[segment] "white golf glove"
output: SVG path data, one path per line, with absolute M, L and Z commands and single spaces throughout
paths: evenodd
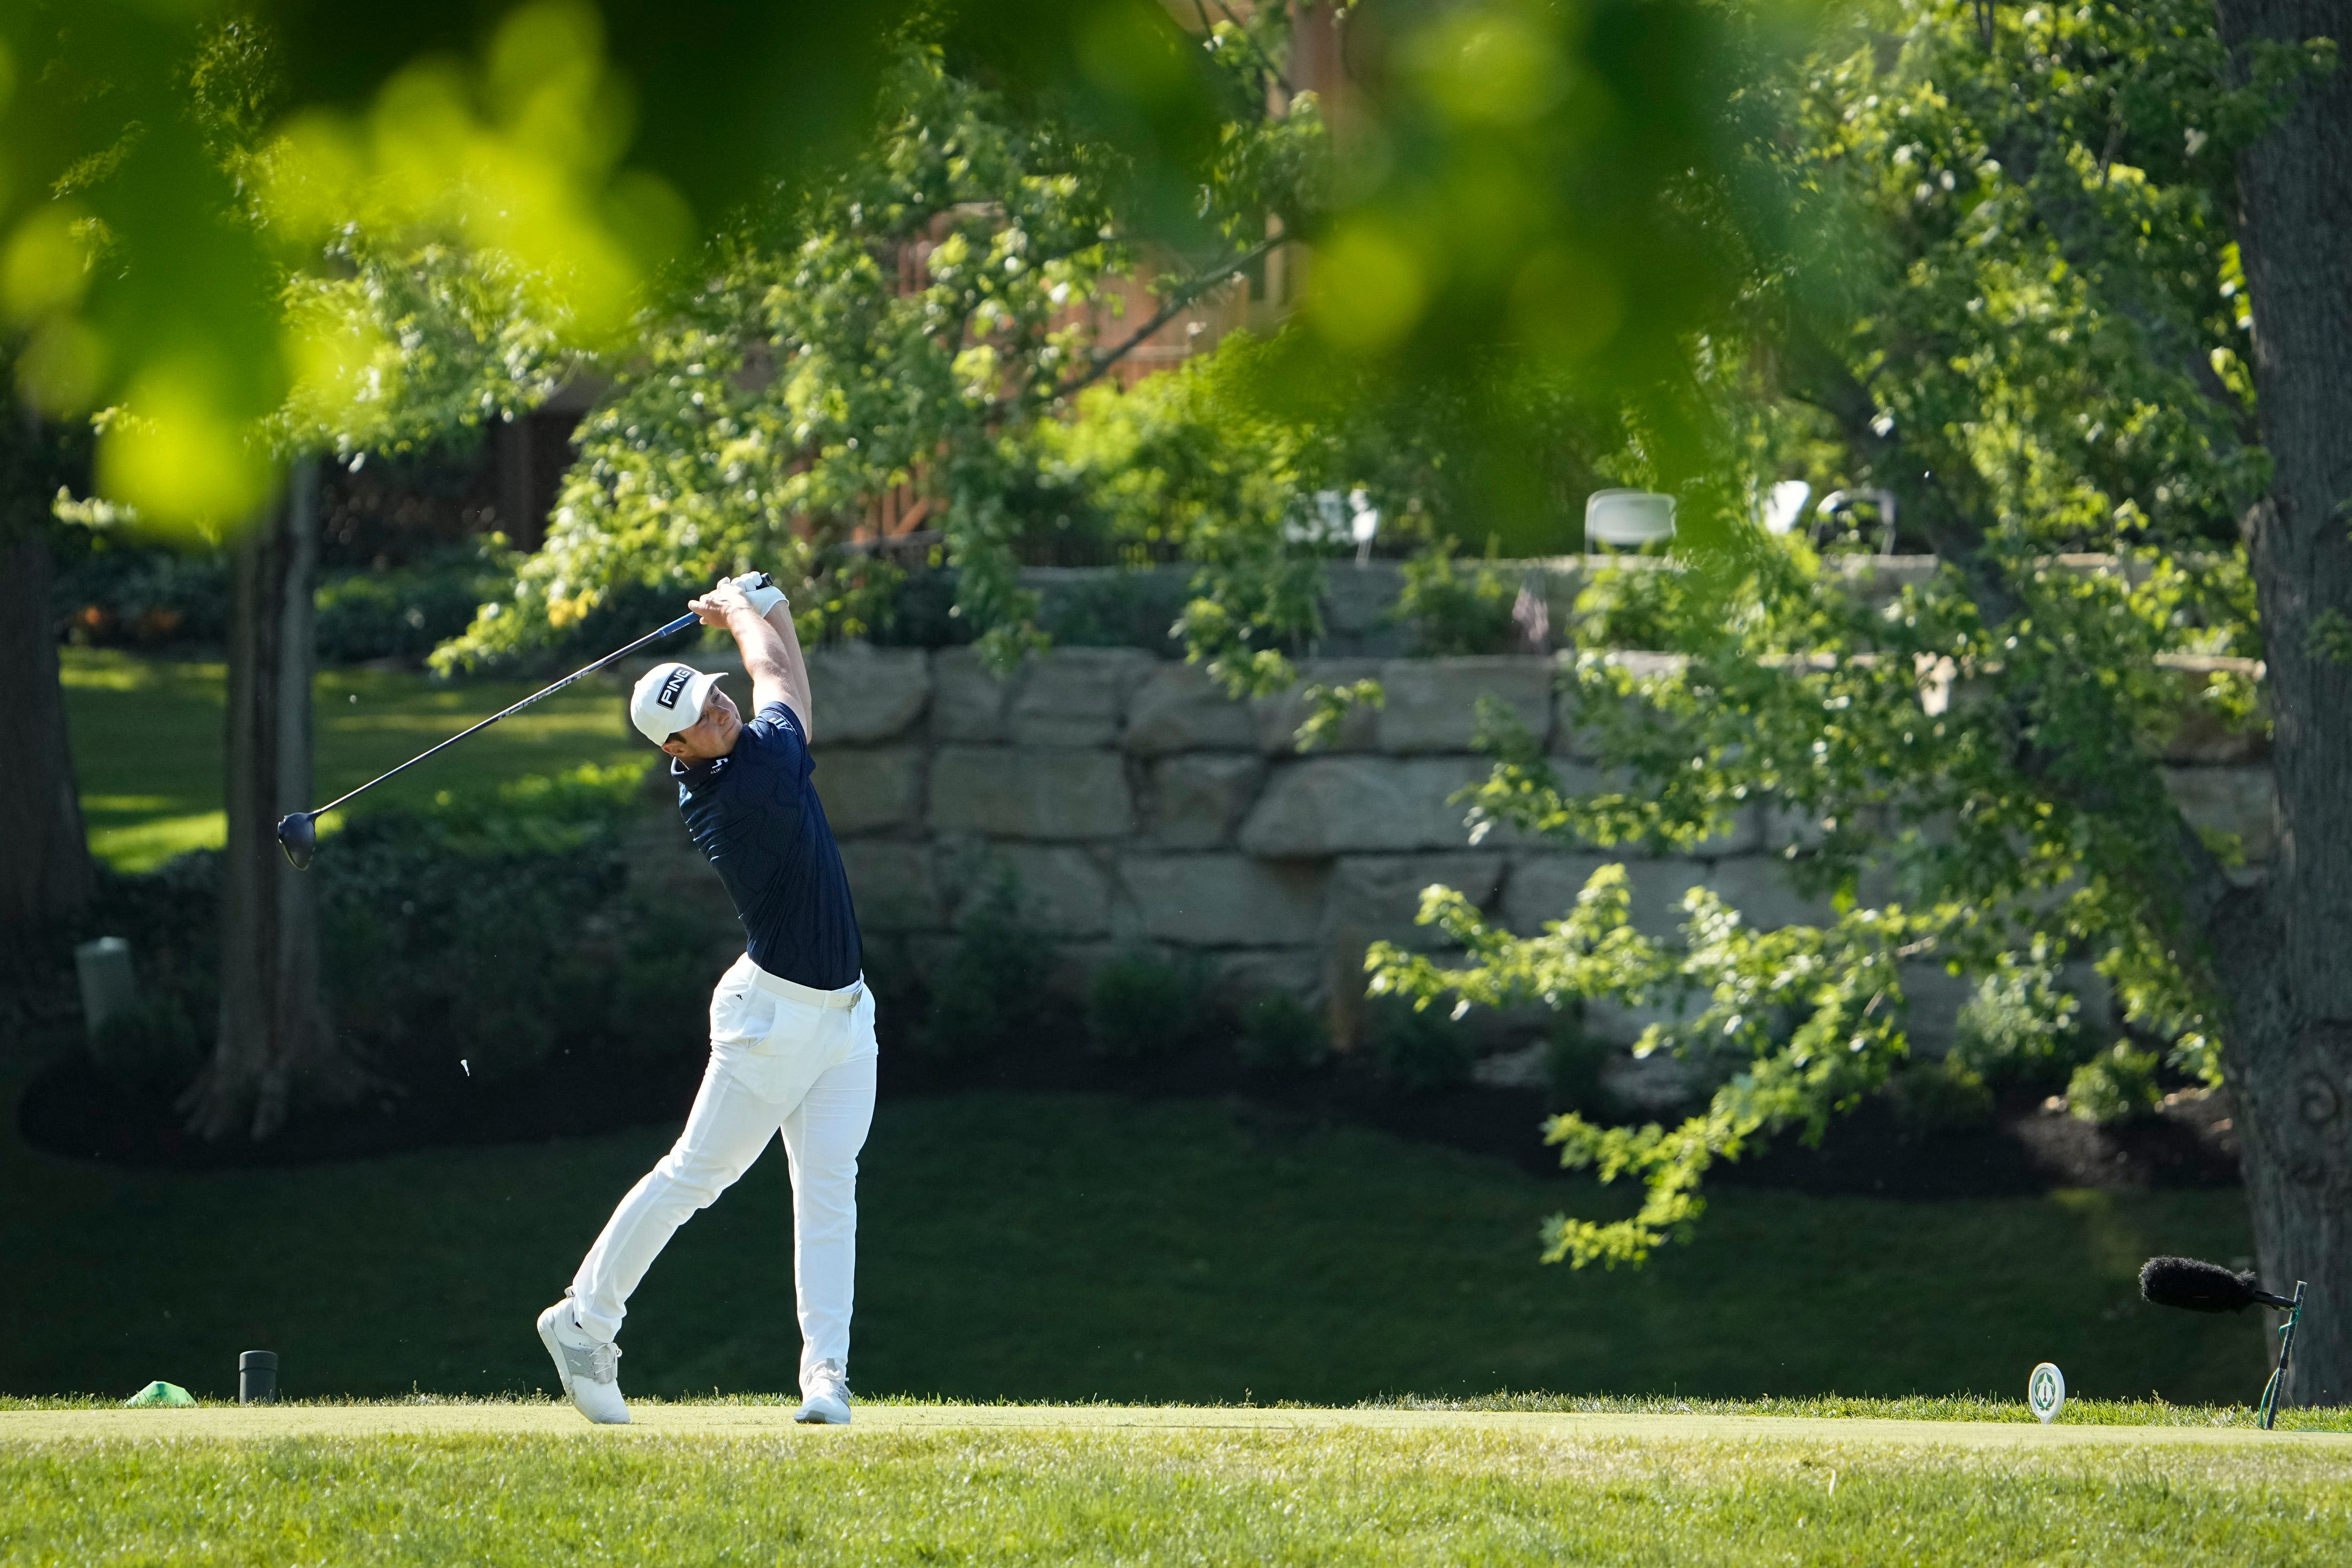
M 782 591 L 775 587 L 766 573 L 750 572 L 733 579 L 734 584 L 743 591 L 756 613 L 764 618 L 777 605 L 789 603 Z

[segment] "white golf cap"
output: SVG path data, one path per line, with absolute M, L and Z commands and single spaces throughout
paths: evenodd
M 637 729 L 658 747 L 674 734 L 697 723 L 720 675 L 698 671 L 680 662 L 668 662 L 651 668 L 635 683 L 630 703 L 630 717 Z

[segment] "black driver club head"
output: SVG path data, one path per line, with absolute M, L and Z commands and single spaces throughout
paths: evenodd
M 289 863 L 299 870 L 308 869 L 311 864 L 316 846 L 316 813 L 295 813 L 282 817 L 277 825 L 277 837 Z

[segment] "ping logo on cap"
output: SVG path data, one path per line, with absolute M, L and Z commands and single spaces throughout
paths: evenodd
M 681 667 L 672 670 L 664 681 L 656 700 L 660 706 L 668 709 L 675 709 L 679 698 L 693 674 L 689 669 Z

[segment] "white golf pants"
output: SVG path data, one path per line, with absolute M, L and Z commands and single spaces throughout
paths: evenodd
M 742 1175 L 779 1132 L 785 1145 L 793 1197 L 797 1311 L 803 1337 L 802 1374 L 819 1361 L 847 1362 L 854 1294 L 857 1159 L 870 1127 L 876 1094 L 877 1052 L 872 996 L 861 984 L 835 994 L 814 991 L 765 973 L 746 954 L 722 976 L 710 1003 L 710 1060 L 682 1133 L 671 1150 L 624 1198 L 585 1258 L 570 1289 L 581 1328 L 604 1340 L 617 1336 L 629 1297 L 676 1230 Z

